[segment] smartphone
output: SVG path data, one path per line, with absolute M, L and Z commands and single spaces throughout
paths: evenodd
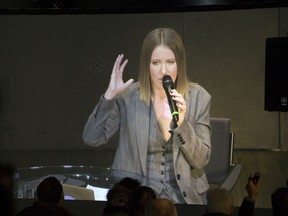
M 253 175 L 252 179 L 254 183 L 258 183 L 259 179 L 260 179 L 261 173 L 256 171 L 254 174 L 254 177 Z

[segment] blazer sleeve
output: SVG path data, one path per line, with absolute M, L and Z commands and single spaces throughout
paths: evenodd
M 104 144 L 106 144 L 111 137 L 119 128 L 119 121 L 120 123 L 119 114 L 119 109 L 117 105 L 117 99 L 110 100 L 106 100 L 102 95 L 100 100 L 89 117 L 84 127 L 82 137 L 85 144 L 92 146 L 98 146 Z
M 211 96 L 203 88 L 199 87 L 197 91 L 189 97 L 187 103 L 190 104 L 186 114 L 186 118 L 182 125 L 175 129 L 174 134 L 174 143 L 179 146 L 180 150 L 184 155 L 186 159 L 192 168 L 202 169 L 209 161 L 211 152 L 211 145 L 210 141 L 211 133 L 210 118 L 209 111 L 210 113 Z
M 255 201 L 250 199 L 247 197 L 245 198 L 244 198 L 239 209 L 238 216 L 252 216 L 254 215 L 254 211 Z

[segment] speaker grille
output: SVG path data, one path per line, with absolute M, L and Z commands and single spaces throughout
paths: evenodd
M 288 112 L 288 37 L 278 37 L 276 38 L 266 38 L 266 50 L 265 73 L 265 110 L 270 111 L 279 111 Z

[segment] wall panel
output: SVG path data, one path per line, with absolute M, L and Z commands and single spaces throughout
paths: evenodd
M 264 111 L 264 84 L 265 62 L 265 41 L 266 37 L 277 36 L 278 32 L 278 9 L 260 9 L 256 10 L 244 10 L 189 13 L 185 14 L 185 38 L 188 49 L 189 65 L 191 76 L 193 80 L 200 83 L 209 91 L 212 96 L 211 116 L 231 118 L 232 122 L 233 131 L 235 134 L 235 148 L 276 148 L 279 142 L 278 131 L 278 115 L 275 113 L 269 113 Z

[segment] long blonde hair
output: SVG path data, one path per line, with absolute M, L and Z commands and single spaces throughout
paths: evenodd
M 162 45 L 166 46 L 172 50 L 175 56 L 177 65 L 177 78 L 175 82 L 175 87 L 177 91 L 185 97 L 187 90 L 187 82 L 188 82 L 186 70 L 186 58 L 185 49 L 181 38 L 177 32 L 172 29 L 168 28 L 157 28 L 147 34 L 143 42 L 140 59 L 140 70 L 139 74 L 140 92 L 140 99 L 145 101 L 148 106 L 150 103 L 150 99 L 152 90 L 151 85 L 150 66 L 151 56 L 153 51 L 157 46 Z

